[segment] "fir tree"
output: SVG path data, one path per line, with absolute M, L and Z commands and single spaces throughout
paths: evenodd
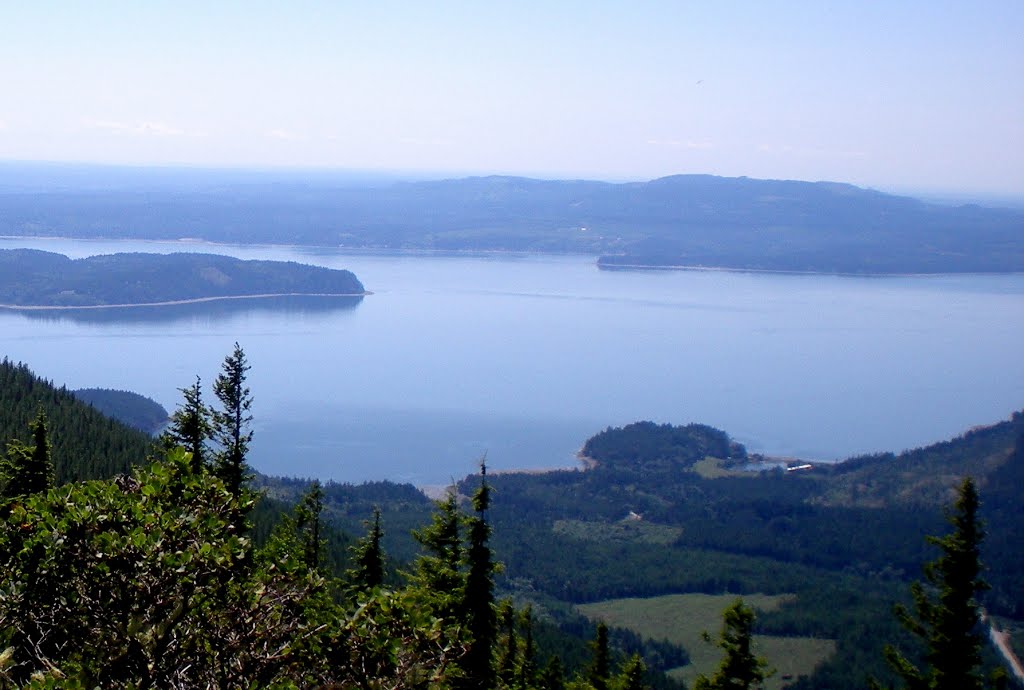
M 471 499 L 475 515 L 469 519 L 469 528 L 467 558 L 468 566 L 463 604 L 466 625 L 471 637 L 470 644 L 461 664 L 470 688 L 492 688 L 495 684 L 492 651 L 496 637 L 496 618 L 494 606 L 494 574 L 496 569 L 489 544 L 491 529 L 486 516 L 490 503 L 490 489 L 486 476 L 486 462 L 484 458 L 481 462 L 481 482 Z
M 301 500 L 296 510 L 296 529 L 299 534 L 304 565 L 311 571 L 316 571 L 321 567 L 325 542 L 321 535 L 322 531 L 321 514 L 322 514 L 324 493 L 319 481 L 314 481 L 309 489 Z
M 741 599 L 737 600 L 723 612 L 723 626 L 717 645 L 724 651 L 725 655 L 717 671 L 710 678 L 700 674 L 695 681 L 694 690 L 751 690 L 763 687 L 763 681 L 773 674 L 765 660 L 752 652 L 752 630 L 755 617 L 754 611 L 743 603 Z
M 222 479 L 233 496 L 240 499 L 243 487 L 248 478 L 248 469 L 245 461 L 252 434 L 249 428 L 252 418 L 250 411 L 252 400 L 249 388 L 245 384 L 250 366 L 241 347 L 236 342 L 232 353 L 224 359 L 221 373 L 216 377 L 213 389 L 221 407 L 213 412 L 212 419 L 213 436 L 219 446 L 216 457 L 215 474 Z
M 563 666 L 561 660 L 558 656 L 550 656 L 541 674 L 540 681 L 540 686 L 546 690 L 565 690 L 565 675 Z
M 523 650 L 522 659 L 519 670 L 519 686 L 525 688 L 534 688 L 537 679 L 536 658 L 536 649 L 533 634 L 533 621 L 532 608 L 528 605 L 522 615 L 523 633 Z
M 385 563 L 383 550 L 381 542 L 383 535 L 380 523 L 380 507 L 374 506 L 372 521 L 366 522 L 369 529 L 368 533 L 353 546 L 351 551 L 354 568 L 348 572 L 349 581 L 354 588 L 362 590 L 369 590 L 382 585 L 384 581 L 385 569 Z
M 596 629 L 596 637 L 592 644 L 593 656 L 588 672 L 587 680 L 595 690 L 606 690 L 610 676 L 610 654 L 608 642 L 608 628 L 604 622 L 598 622 Z
M 650 690 L 644 681 L 646 673 L 646 667 L 639 654 L 635 654 L 625 663 L 621 676 L 619 686 L 622 690 Z
M 948 518 L 953 529 L 947 536 L 927 538 L 929 542 L 939 547 L 943 555 L 924 566 L 925 583 L 916 582 L 911 585 L 914 613 L 901 606 L 896 606 L 896 614 L 901 623 L 924 643 L 926 667 L 919 668 L 898 650 L 889 645 L 884 652 L 887 661 L 909 690 L 924 688 L 931 690 L 979 690 L 984 687 L 980 672 L 982 639 L 979 634 L 980 616 L 977 594 L 988 587 L 981 577 L 980 545 L 983 539 L 983 529 L 978 517 L 979 499 L 973 479 L 965 478 L 959 488 L 958 497 Z
M 505 686 L 511 687 L 516 679 L 516 670 L 518 659 L 518 637 L 516 627 L 516 612 L 511 601 L 506 599 L 500 603 L 498 617 L 505 636 L 505 643 L 500 658 L 498 668 L 498 677 Z
M 421 591 L 431 593 L 434 611 L 440 618 L 452 621 L 457 620 L 465 586 L 465 579 L 462 570 L 463 548 L 461 538 L 462 517 L 454 491 L 449 491 L 445 499 L 438 502 L 430 524 L 413 532 L 414 538 L 426 551 L 417 558 L 410 578 Z
M 165 439 L 169 445 L 180 446 L 191 454 L 193 469 L 197 472 L 207 465 L 207 443 L 211 434 L 211 411 L 202 400 L 201 381 L 198 375 L 194 384 L 190 387 L 179 389 L 183 396 L 183 404 L 172 414 L 169 427 L 165 433 Z
M 47 420 L 44 412 L 40 410 L 30 427 L 32 435 L 32 445 L 29 446 L 19 441 L 13 441 L 8 444 L 6 461 L 3 471 L 2 497 L 7 498 L 21 497 L 46 491 L 53 484 L 54 470 L 50 455 L 50 445 L 47 433 Z

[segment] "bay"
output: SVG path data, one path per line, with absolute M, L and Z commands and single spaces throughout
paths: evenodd
M 248 258 L 291 260 L 353 270 L 373 294 L 355 303 L 326 303 L 321 300 L 258 300 L 161 309 L 46 314 L 0 313 L 0 354 L 27 363 L 39 374 L 69 388 L 108 387 L 142 392 L 172 409 L 197 374 L 210 383 L 235 340 L 242 344 L 253 366 L 249 381 L 256 401 L 252 464 L 263 473 L 352 481 L 389 479 L 431 486 L 471 472 L 484 452 L 493 470 L 575 467 L 575 452 L 587 437 L 605 427 L 643 419 L 672 423 L 703 422 L 724 429 L 754 451 L 818 460 L 913 447 L 953 436 L 974 425 L 992 423 L 1024 406 L 1024 275 L 907 276 L 878 278 L 701 271 L 600 272 L 591 257 L 493 255 L 487 256 L 368 254 L 321 248 L 213 245 L 185 242 L 81 241 L 58 239 L 2 239 L 0 248 L 33 247 L 77 257 L 120 251 L 206 251 Z

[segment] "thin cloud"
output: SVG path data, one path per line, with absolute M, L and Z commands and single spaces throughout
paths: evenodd
M 771 155 L 802 157 L 833 158 L 863 158 L 867 157 L 867 153 L 862 151 L 855 151 L 820 149 L 814 148 L 796 147 L 786 144 L 762 144 L 756 147 L 759 152 Z
M 286 129 L 276 128 L 264 132 L 264 135 L 269 138 L 285 141 L 297 141 L 305 139 L 302 135 Z
M 161 137 L 182 136 L 187 135 L 185 131 L 160 122 L 146 122 L 130 123 L 114 121 L 94 121 L 86 124 L 87 128 L 100 130 L 115 134 L 122 134 L 140 136 L 154 136 Z
M 451 140 L 442 138 L 429 138 L 407 137 L 398 138 L 398 143 L 405 145 L 420 146 L 432 146 L 436 147 L 445 146 L 449 146 L 453 143 Z
M 663 139 L 650 139 L 645 142 L 649 145 L 670 148 L 675 148 L 695 150 L 705 150 L 714 148 L 714 144 L 708 141 L 678 140 L 671 139 L 667 140 Z

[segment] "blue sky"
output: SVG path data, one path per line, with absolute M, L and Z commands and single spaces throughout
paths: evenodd
M 0 1 L 0 160 L 46 160 L 118 163 L 441 171 L 641 180 L 677 172 L 843 181 L 888 189 L 1024 195 L 1024 1 L 738 2 L 373 2 L 191 2 L 46 2 Z

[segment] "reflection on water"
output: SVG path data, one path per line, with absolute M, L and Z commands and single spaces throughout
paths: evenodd
M 190 322 L 197 319 L 220 319 L 242 313 L 268 314 L 321 315 L 354 310 L 363 301 L 363 296 L 328 296 L 324 295 L 302 296 L 285 296 L 242 298 L 152 306 L 118 307 L 87 309 L 55 309 L 14 311 L 30 319 L 50 322 L 69 321 L 100 324 L 125 324 Z

